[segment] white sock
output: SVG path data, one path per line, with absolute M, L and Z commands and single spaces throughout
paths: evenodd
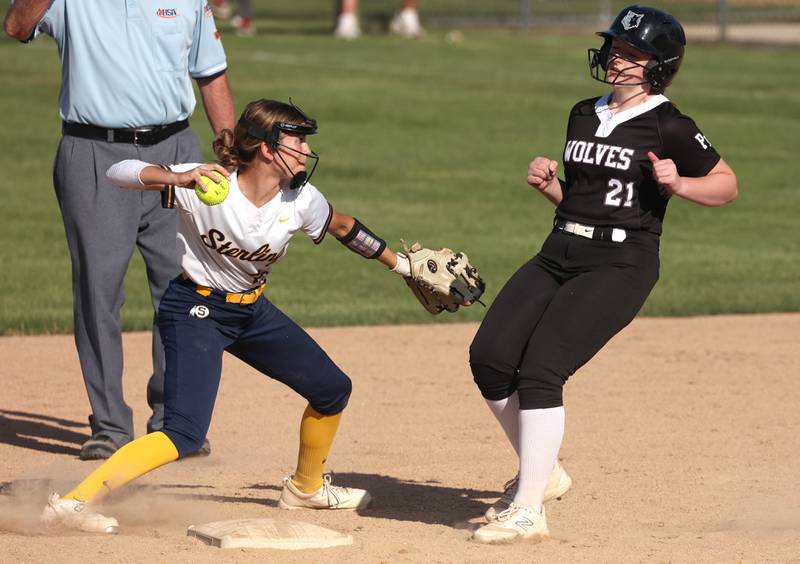
M 516 390 L 512 395 L 507 398 L 500 400 L 485 400 L 491 411 L 502 427 L 508 439 L 518 456 L 519 456 L 519 399 Z
M 354 39 L 360 36 L 361 32 L 358 17 L 353 13 L 343 13 L 339 15 L 337 22 L 337 26 L 334 32 L 334 36 L 344 39 Z
M 400 17 L 405 19 L 410 24 L 419 27 L 419 16 L 417 10 L 413 8 L 403 8 L 400 13 Z
M 515 503 L 529 507 L 541 512 L 543 499 L 551 473 L 555 465 L 564 433 L 565 421 L 564 407 L 524 410 L 519 410 L 520 475 Z

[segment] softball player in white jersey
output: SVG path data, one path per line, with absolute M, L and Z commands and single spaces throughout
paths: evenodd
M 285 255 L 291 237 L 300 230 L 318 243 L 330 232 L 355 253 L 377 260 L 404 277 L 410 274 L 408 258 L 389 249 L 385 242 L 352 217 L 337 212 L 314 186 L 308 183 L 307 159 L 319 160 L 309 147 L 305 137 L 316 132 L 316 122 L 294 105 L 262 99 L 247 105 L 234 131 L 224 130 L 213 143 L 220 164 L 184 164 L 162 167 L 138 161 L 122 161 L 109 168 L 108 175 L 114 184 L 132 189 L 162 189 L 180 214 L 176 245 L 184 273 L 172 281 L 159 306 L 158 322 L 166 352 L 165 415 L 164 431 L 150 433 L 123 447 L 63 498 L 53 492 L 43 513 L 43 520 L 93 532 L 116 532 L 118 523 L 85 507 L 105 494 L 158 467 L 190 454 L 201 446 L 209 426 L 221 373 L 222 353 L 226 350 L 270 377 L 286 384 L 309 401 L 301 420 L 298 464 L 293 477 L 285 478 L 279 506 L 285 509 L 359 509 L 371 500 L 366 490 L 333 486 L 322 470 L 351 390 L 351 382 L 307 333 L 282 313 L 263 294 L 264 281 L 275 263 Z M 229 177 L 230 193 L 219 205 L 207 206 L 199 201 L 193 189 L 201 175 L 212 177 L 219 174 Z

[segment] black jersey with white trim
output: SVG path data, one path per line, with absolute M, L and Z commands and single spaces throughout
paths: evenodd
M 575 105 L 570 114 L 563 158 L 565 182 L 562 186 L 563 198 L 556 211 L 558 218 L 596 226 L 611 226 L 660 234 L 669 194 L 655 182 L 647 152 L 651 151 L 660 159 L 672 158 L 681 176 L 698 177 L 706 175 L 721 158 L 690 117 L 683 115 L 664 95 L 657 95 L 630 110 L 614 113 L 607 108 L 610 95 L 582 101 Z

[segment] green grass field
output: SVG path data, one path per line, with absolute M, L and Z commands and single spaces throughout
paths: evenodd
M 224 34 L 237 110 L 252 98 L 292 98 L 320 120 L 320 133 L 312 142 L 322 158 L 314 180 L 338 209 L 355 215 L 397 247 L 400 237 L 433 245 L 465 249 L 488 282 L 486 300 L 489 304 L 511 273 L 537 251 L 552 221 L 553 208 L 524 183 L 528 160 L 539 153 L 560 159 L 567 113 L 575 100 L 604 93 L 604 86 L 589 79 L 585 50 L 597 42 L 590 36 L 469 29 L 460 43 L 445 42 L 445 30 L 432 30 L 422 40 L 409 42 L 385 36 L 369 36 L 353 43 L 339 42 L 324 33 L 271 32 L 250 40 Z M 662 245 L 662 278 L 643 311 L 648 315 L 683 315 L 799 310 L 800 240 L 795 231 L 800 215 L 797 148 L 800 135 L 800 49 L 692 44 L 684 67 L 669 95 L 685 113 L 691 115 L 739 175 L 740 197 L 732 206 L 709 210 L 677 200 L 669 206 Z M 25 47 L 7 39 L 0 41 L 0 70 L 6 81 L 0 95 L 2 111 L 2 221 L 0 225 L 0 334 L 71 331 L 72 315 L 69 259 L 51 179 L 51 167 L 60 132 L 57 110 L 59 67 L 54 43 L 47 36 Z M 318 248 L 299 235 L 267 284 L 269 297 L 304 326 L 475 321 L 485 314 L 480 306 L 433 318 L 422 310 L 399 278 L 347 251 L 330 237 Z M 126 282 L 125 329 L 147 329 L 152 317 L 142 261 L 136 253 Z M 191 122 L 207 147 L 212 136 L 200 107 Z

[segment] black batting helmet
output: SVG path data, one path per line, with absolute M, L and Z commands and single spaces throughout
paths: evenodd
M 686 41 L 684 31 L 680 23 L 671 15 L 654 8 L 633 5 L 621 10 L 607 31 L 596 33 L 605 39 L 601 49 L 589 49 L 589 58 L 590 72 L 593 78 L 605 83 L 614 84 L 607 80 L 611 44 L 614 39 L 619 39 L 639 50 L 652 55 L 653 59 L 645 65 L 644 82 L 637 84 L 649 84 L 654 92 L 662 92 L 671 82 L 678 70 L 683 59 Z M 605 72 L 600 78 L 600 68 Z

